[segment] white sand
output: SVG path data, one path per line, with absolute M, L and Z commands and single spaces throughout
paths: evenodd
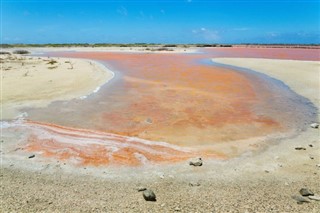
M 22 56 L 16 55 L 3 55 L 1 59 L 2 95 L 2 99 L 3 119 L 10 119 L 17 116 L 18 110 L 24 107 L 44 107 L 54 101 L 65 100 L 82 97 L 90 94 L 113 77 L 114 74 L 104 66 L 95 62 L 87 60 L 73 59 Z M 56 63 L 50 64 L 51 61 Z
M 308 61 L 286 60 L 263 59 L 251 58 L 216 58 L 212 61 L 219 63 L 235 66 L 251 69 L 268 75 L 269 76 L 285 82 L 288 86 L 299 94 L 307 98 L 315 104 L 315 105 L 320 106 L 320 61 Z

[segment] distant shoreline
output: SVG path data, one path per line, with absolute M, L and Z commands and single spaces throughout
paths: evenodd
M 5 50 L 7 48 L 37 48 L 60 47 L 64 47 L 62 48 L 69 47 L 67 48 L 76 47 L 96 48 L 103 47 L 129 48 L 150 48 L 150 50 L 171 51 L 172 48 L 188 48 L 211 47 L 216 47 L 220 48 L 221 47 L 226 48 L 239 47 L 262 48 L 291 48 L 314 49 L 320 49 L 320 44 L 257 44 L 253 43 L 237 44 L 211 44 L 207 43 L 193 44 L 165 44 L 143 43 L 133 43 L 123 44 L 101 43 L 91 43 L 93 44 L 85 43 L 68 43 L 64 44 L 54 43 L 50 43 L 46 44 L 1 44 L 0 47 Z

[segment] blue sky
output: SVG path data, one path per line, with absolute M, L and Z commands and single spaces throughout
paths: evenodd
M 289 1 L 281 0 L 195 0 L 138 0 L 126 1 L 96 0 L 90 1 L 86 0 L 17 0 L 2 0 L 2 6 L 1 35 L 2 43 L 137 43 L 141 42 L 150 43 L 242 43 L 246 42 L 253 43 L 319 43 L 320 30 L 319 25 L 319 0 L 293 0 Z

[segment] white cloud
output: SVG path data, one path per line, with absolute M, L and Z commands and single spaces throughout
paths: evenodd
M 120 15 L 125 16 L 129 15 L 128 14 L 127 9 L 125 7 L 121 6 L 117 11 Z
M 206 41 L 212 42 L 216 42 L 220 40 L 220 32 L 217 30 L 207 29 L 203 27 L 199 29 L 193 29 L 192 32 L 194 35 L 205 40 Z

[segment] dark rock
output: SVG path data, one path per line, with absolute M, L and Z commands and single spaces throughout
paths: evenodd
M 143 192 L 143 196 L 146 201 L 156 201 L 156 196 L 152 190 L 148 189 L 144 191 Z
M 295 150 L 306 150 L 306 148 L 304 147 L 298 146 L 300 147 L 295 147 Z
M 303 197 L 298 195 L 295 195 L 291 197 L 298 202 L 297 203 L 297 204 L 301 204 L 305 202 L 305 203 L 309 203 L 310 201 Z
M 140 191 L 144 191 L 148 189 L 144 187 L 138 187 L 137 189 L 140 193 Z
M 299 191 L 302 196 L 311 196 L 309 195 L 313 196 L 314 194 L 312 191 L 307 188 L 301 188 Z
M 196 159 L 192 159 L 189 163 L 189 165 L 196 166 L 202 166 L 203 163 L 201 158 L 194 158 Z
M 31 154 L 28 158 L 30 159 L 35 157 L 34 153 L 32 156 Z

